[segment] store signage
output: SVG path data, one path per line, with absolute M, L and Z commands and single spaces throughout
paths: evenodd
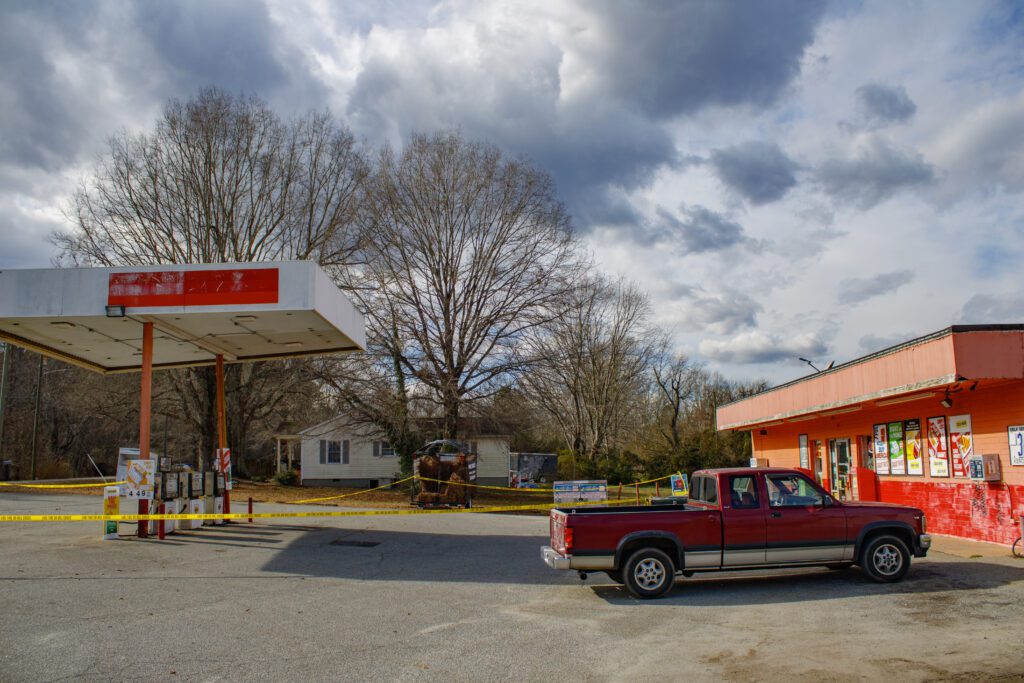
M 1010 462 L 1011 466 L 1024 466 L 1024 425 L 1008 426 L 1008 435 L 1010 455 Z
M 108 281 L 108 296 L 107 305 L 119 305 L 129 307 L 180 307 L 214 305 L 266 304 L 278 303 L 279 296 L 278 268 L 255 268 L 178 271 L 154 271 L 110 273 Z
M 554 502 L 559 503 L 567 502 L 598 501 L 607 501 L 607 480 L 579 480 L 573 481 L 554 482 Z
M 119 515 L 120 486 L 108 486 L 103 489 L 104 500 L 103 511 L 104 515 Z M 118 522 L 114 521 L 105 521 L 104 524 L 103 540 L 116 540 L 118 537 Z
M 874 450 L 876 469 L 877 474 L 882 475 L 890 474 L 890 465 L 888 451 L 887 425 L 883 424 L 877 424 L 873 426 L 874 434 Z
M 969 414 L 953 416 L 949 417 L 949 448 L 952 459 L 953 477 L 968 477 L 967 460 L 973 453 L 973 441 L 971 419 Z
M 154 498 L 156 469 L 156 461 L 152 459 L 135 459 L 126 461 L 126 483 L 124 494 L 127 499 L 151 500 Z
M 799 434 L 799 455 L 800 467 L 804 469 L 809 469 L 809 461 L 808 438 L 808 434 Z
M 687 475 L 679 473 L 681 474 L 677 474 L 671 475 L 670 481 L 671 487 L 671 495 L 674 497 L 688 497 L 689 493 Z
M 927 443 L 930 477 L 950 477 L 946 420 L 944 416 L 927 418 Z
M 888 424 L 889 453 L 890 471 L 891 475 L 902 475 L 906 474 L 906 465 L 904 449 L 903 430 L 903 426 L 902 422 L 893 422 Z
M 919 419 L 911 419 L 905 421 L 903 427 L 904 433 L 907 473 L 909 475 L 923 475 L 924 473 L 921 443 L 921 428 Z
M 216 449 L 216 464 L 215 468 L 216 472 L 223 475 L 224 479 L 224 488 L 220 490 L 232 490 L 231 469 L 231 452 L 229 448 Z

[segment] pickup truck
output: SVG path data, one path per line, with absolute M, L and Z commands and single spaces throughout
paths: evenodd
M 911 557 L 925 557 L 930 546 L 924 513 L 920 509 L 884 503 L 839 501 L 799 470 L 775 468 L 702 469 L 692 475 L 689 500 L 683 505 L 557 508 L 550 511 L 550 545 L 541 549 L 543 561 L 554 569 L 574 569 L 585 579 L 587 572 L 603 571 L 637 598 L 657 598 L 672 589 L 678 572 L 687 577 L 696 572 L 808 566 L 824 566 L 837 569 L 857 565 L 872 579 L 879 582 L 899 582 L 909 570 Z

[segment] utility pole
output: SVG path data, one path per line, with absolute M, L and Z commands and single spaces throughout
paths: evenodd
M 0 375 L 0 460 L 2 460 L 3 452 L 3 441 L 5 410 L 8 391 L 9 374 L 10 372 L 12 346 L 9 344 L 5 344 L 4 349 L 2 369 L 2 375 Z
M 35 400 L 34 416 L 32 434 L 30 468 L 30 478 L 35 481 L 36 477 L 37 449 L 39 419 L 43 370 L 44 356 L 39 354 Z

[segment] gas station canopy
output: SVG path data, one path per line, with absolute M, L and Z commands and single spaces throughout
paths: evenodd
M 142 365 L 143 323 L 153 322 L 153 368 L 170 368 L 214 364 L 219 354 L 229 363 L 362 351 L 366 344 L 363 318 L 322 269 L 310 261 L 146 266 L 107 268 L 62 268 L 0 271 L 0 339 L 100 373 L 139 371 Z

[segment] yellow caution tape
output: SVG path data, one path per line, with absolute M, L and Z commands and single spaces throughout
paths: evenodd
M 415 480 L 433 482 L 448 485 L 454 485 L 472 487 L 482 489 L 512 491 L 521 493 L 542 492 L 548 493 L 554 490 L 551 488 L 518 488 L 484 485 L 476 484 L 471 482 L 455 481 L 447 481 L 418 476 L 414 476 Z
M 130 483 L 126 481 L 117 481 L 119 482 L 95 483 L 63 484 L 40 484 L 13 482 L 0 482 L 0 486 L 19 487 L 43 489 L 85 488 L 90 487 L 95 487 L 118 486 Z
M 468 508 L 397 510 L 391 509 L 367 511 L 341 511 L 325 510 L 305 512 L 255 513 L 241 512 L 237 513 L 123 514 L 109 515 L 97 514 L 57 515 L 0 515 L 0 522 L 68 522 L 73 521 L 102 522 L 110 521 L 123 522 L 156 521 L 262 519 L 375 516 L 481 513 L 508 512 L 513 511 L 551 509 L 556 507 L 573 508 L 589 505 L 615 505 L 606 501 L 585 501 L 568 504 L 541 504 Z
M 294 501 L 290 501 L 291 504 L 300 504 L 339 499 L 360 495 L 374 491 L 393 487 L 416 478 L 415 476 L 411 476 L 404 479 L 370 489 L 363 490 L 351 493 L 332 496 L 305 499 Z

